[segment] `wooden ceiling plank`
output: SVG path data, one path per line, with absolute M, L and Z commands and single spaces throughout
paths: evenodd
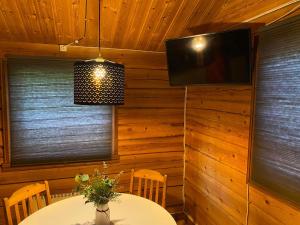
M 72 25 L 72 19 L 73 21 L 72 14 L 72 10 L 71 3 L 72 5 L 72 0 L 65 0 L 63 6 L 63 12 L 62 12 L 64 16 L 62 17 L 63 21 L 63 29 L 64 35 L 63 40 L 63 44 L 68 44 L 74 41 L 73 38 L 74 28 Z
M 221 13 L 225 6 L 228 1 L 226 0 L 215 0 L 217 1 L 213 1 L 207 9 L 199 14 L 199 10 L 196 16 L 191 20 L 189 25 L 184 32 L 184 35 L 193 35 L 205 33 L 215 32 L 219 31 L 218 28 L 219 26 L 220 28 L 220 24 L 216 24 L 214 21 L 217 16 Z
M 100 15 L 100 19 L 101 25 L 100 23 L 101 35 L 101 45 L 109 47 L 113 47 L 112 46 L 113 39 L 112 32 L 116 26 L 118 18 L 118 12 L 120 7 L 119 5 L 121 4 L 120 1 L 114 0 L 103 0 L 102 2 Z
M 131 0 L 127 1 L 122 1 L 122 5 L 120 11 L 120 15 L 118 18 L 118 29 L 117 29 L 113 38 L 113 40 L 112 45 L 116 47 L 116 48 L 120 48 L 122 44 L 122 39 L 123 41 L 124 37 L 128 31 L 131 24 L 134 18 L 136 11 L 137 4 L 137 0 Z
M 164 11 L 168 4 L 168 1 L 155 0 L 154 3 L 150 9 L 145 26 L 143 26 L 143 29 L 140 37 L 137 43 L 136 48 L 137 49 L 146 49 L 147 44 L 153 34 L 155 29 L 161 18 Z
M 33 20 L 37 21 L 36 22 L 36 28 L 35 28 L 37 33 L 36 34 L 39 42 L 45 43 L 46 40 L 45 39 L 44 29 L 43 26 L 44 26 L 43 21 L 41 21 L 42 16 L 41 15 L 42 13 L 39 8 L 39 2 L 36 0 L 32 1 L 31 1 L 33 5 L 34 14 L 33 15 Z
M 57 32 L 57 44 L 63 44 L 64 36 L 64 30 L 62 18 L 63 14 L 62 12 L 63 12 L 62 2 L 59 0 L 54 0 L 54 2 L 55 10 L 53 12 L 55 20 L 55 24 Z
M 123 2 L 123 0 L 105 0 L 103 1 L 107 4 L 101 4 L 106 6 L 106 9 L 109 16 L 107 17 L 102 17 L 100 14 L 101 20 L 101 24 L 103 23 L 106 29 L 102 29 L 102 25 L 101 28 L 101 33 L 104 33 L 104 36 L 107 37 L 108 40 L 107 40 L 110 45 L 109 47 L 113 47 L 113 43 L 114 39 L 116 33 L 119 28 L 119 19 L 121 16 L 121 10 Z
M 115 9 L 115 4 L 114 6 L 115 0 L 114 2 L 110 2 L 107 0 L 103 0 L 101 8 L 100 16 L 100 21 L 101 37 L 101 45 L 109 47 L 113 46 L 112 45 L 112 41 L 111 34 L 112 33 L 108 32 L 115 23 L 117 11 Z M 101 20 L 101 17 L 102 18 L 104 19 Z
M 56 41 L 55 43 L 60 43 L 59 26 L 57 21 L 58 17 L 57 10 L 57 5 L 56 0 L 54 0 L 53 2 L 52 0 L 51 6 L 52 10 L 51 11 L 51 15 L 53 19 L 53 24 L 52 22 L 54 29 L 54 34 Z
M 24 12 L 28 11 L 27 23 L 29 28 L 30 27 L 32 28 L 28 30 L 32 32 L 32 34 L 30 34 L 31 38 L 31 42 L 36 42 L 34 43 L 43 42 L 44 40 L 42 34 L 42 32 L 40 26 L 41 26 L 39 22 L 38 10 L 37 10 L 36 6 L 32 0 L 27 0 L 27 3 L 23 2 L 22 9 L 22 13 L 26 13 Z
M 81 41 L 81 43 L 85 43 L 85 45 L 89 45 L 88 44 L 86 41 L 86 37 L 85 39 L 84 37 L 85 33 L 84 34 L 85 28 L 85 11 L 87 8 L 85 7 L 88 7 L 89 1 L 87 0 L 87 2 L 84 0 L 80 0 L 77 11 L 79 20 L 78 19 L 77 26 L 77 35 L 76 33 L 77 39 L 84 38 Z M 86 29 L 86 35 L 87 33 L 87 27 Z
M 193 35 L 202 33 L 207 32 L 211 32 L 209 31 L 204 29 L 198 30 L 197 28 L 197 31 L 193 29 L 195 27 L 202 26 L 206 27 L 213 23 L 214 20 L 222 10 L 227 1 L 228 0 L 216 0 L 212 1 L 208 1 L 211 3 L 209 5 L 205 7 L 206 2 L 204 0 L 202 6 L 199 6 L 199 9 L 193 18 L 191 19 L 189 24 L 184 33 L 186 35 Z M 205 10 L 200 10 L 203 8 Z
M 74 29 L 72 25 L 72 15 L 71 10 L 72 10 L 70 6 L 71 6 L 71 1 L 73 0 L 65 0 L 64 8 L 64 12 L 68 16 L 64 17 L 63 23 L 64 21 L 64 27 L 68 28 L 64 31 L 66 33 L 64 42 L 67 44 L 71 42 L 72 42 L 72 40 Z
M 137 45 L 141 36 L 143 29 L 145 26 L 147 22 L 150 11 L 151 7 L 152 9 L 152 5 L 153 5 L 155 0 L 151 0 L 151 3 L 150 3 L 148 8 L 144 14 L 145 20 L 144 18 L 143 23 L 141 23 L 142 25 L 139 31 L 136 39 L 135 40 L 134 46 L 133 49 L 137 49 Z
M 182 10 L 183 10 L 184 6 L 185 5 L 187 0 L 182 0 L 180 5 L 179 5 L 178 9 L 175 14 L 169 26 L 163 35 L 161 39 L 156 47 L 155 51 L 156 50 L 157 51 L 161 50 L 164 43 L 167 38 L 167 34 L 170 32 L 171 28 L 172 27 L 173 27 L 177 17 L 178 17 L 178 14 L 179 16 Z
M 153 34 L 150 39 L 149 44 L 147 47 L 148 50 L 155 50 L 157 47 L 159 43 L 169 26 L 169 25 L 173 19 L 179 7 L 182 2 L 181 0 L 170 0 L 168 6 L 165 10 L 161 18 L 160 19 L 159 26 L 157 26 L 154 32 L 154 36 Z
M 19 25 L 20 21 L 17 21 L 16 16 L 17 11 L 15 7 L 14 3 L 10 2 L 11 1 L 4 0 L 4 3 L 2 0 L 1 10 L 2 14 L 6 24 L 7 24 L 7 29 L 9 32 L 11 36 L 10 39 L 13 40 L 17 40 L 21 37 L 23 37 L 22 30 Z
M 48 5 L 47 16 L 47 23 L 49 31 L 51 34 L 51 42 L 49 43 L 58 43 L 58 36 L 56 26 L 56 18 L 54 16 L 54 10 L 56 10 L 55 5 L 55 1 L 50 1 Z
M 233 0 L 231 1 L 227 1 L 223 9 L 221 16 L 228 14 L 225 12 L 229 11 L 227 12 L 231 11 L 231 13 L 235 12 L 239 12 L 240 14 L 241 10 L 246 9 L 248 4 L 249 4 L 249 1 L 237 0 Z M 257 0 L 259 1 L 261 0 Z
M 84 14 L 82 17 L 82 13 L 84 13 L 85 9 L 85 1 L 83 0 L 77 0 L 75 1 L 73 0 L 72 5 L 72 9 L 71 13 L 72 17 L 72 23 L 74 30 L 72 33 L 73 34 L 71 42 L 79 39 L 83 36 L 84 20 Z
M 79 38 L 84 36 L 84 32 L 85 18 L 85 10 L 87 6 L 85 1 L 83 0 L 82 2 L 81 0 L 79 5 L 78 12 L 79 16 L 78 27 L 79 25 L 78 30 L 78 34 L 77 34 Z M 85 41 L 84 39 L 83 41 Z
M 57 41 L 55 33 L 54 25 L 53 21 L 53 17 L 51 17 L 52 13 L 52 1 L 48 1 L 44 0 L 43 1 L 39 1 L 37 5 L 38 9 L 39 13 L 40 12 L 39 16 L 40 16 L 39 20 L 41 21 L 41 27 L 44 40 L 45 43 L 57 43 Z
M 7 30 L 10 35 L 11 35 L 10 38 L 12 40 L 16 39 L 15 38 L 15 34 L 14 34 L 15 32 L 13 31 L 14 27 L 9 26 L 11 23 L 12 22 L 10 18 L 11 18 L 11 15 L 9 15 L 13 12 L 12 11 L 8 5 L 8 3 L 6 0 L 1 2 L 1 12 L 3 16 L 3 18 L 7 26 Z
M 197 24 L 202 22 L 204 17 L 206 17 L 208 13 L 212 10 L 211 9 L 215 2 L 215 0 L 209 1 L 210 0 L 205 0 L 201 2 L 200 1 L 198 9 L 195 13 L 193 17 L 192 17 L 190 21 L 189 26 L 193 26 L 193 25 L 195 22 L 195 20 Z
M 2 40 L 12 40 L 12 35 L 9 28 L 8 23 L 8 22 L 5 18 L 5 16 L 3 10 L 4 9 L 3 2 L 0 1 L 0 18 L 1 22 L 0 23 L 0 34 L 1 34 L 0 36 Z
M 242 0 L 234 0 L 232 1 L 228 1 L 223 11 L 216 20 L 216 21 L 237 22 L 241 22 L 252 17 L 276 7 L 282 4 L 289 2 L 289 0 L 248 0 L 244 5 Z
M 253 22 L 263 23 L 272 21 L 288 13 L 293 6 L 289 6 L 258 18 L 254 18 L 279 6 L 296 3 L 296 0 L 202 0 L 100 0 L 102 4 L 101 11 L 101 42 L 103 47 L 115 47 L 127 49 L 135 49 L 155 51 L 164 51 L 164 45 L 165 39 L 205 32 L 236 28 L 240 27 L 241 23 L 253 18 Z M 82 37 L 84 30 L 85 0 L 0 0 L 0 40 L 37 43 L 68 44 Z M 78 44 L 86 46 L 98 46 L 98 6 L 99 0 L 88 0 L 86 37 Z M 300 14 L 298 10 L 287 16 Z
M 71 43 L 78 39 L 77 32 L 78 34 L 78 28 L 80 23 L 79 21 L 79 17 L 77 13 L 77 5 L 79 0 L 73 0 L 69 2 L 70 6 L 70 29 L 71 27 L 70 38 L 69 43 Z M 84 10 L 84 8 L 81 9 Z
M 23 13 L 21 13 L 20 7 L 19 9 L 20 4 L 16 4 L 15 2 L 14 7 L 16 10 L 16 15 L 17 19 L 21 22 L 19 23 L 21 30 L 22 28 L 22 33 L 24 34 L 23 38 L 24 36 L 24 41 L 29 41 L 28 34 L 25 24 L 27 24 L 24 21 L 24 17 Z
M 87 11 L 87 30 L 85 39 L 81 42 L 80 41 L 79 45 L 92 46 L 98 46 L 98 39 L 99 41 L 98 34 L 98 26 L 99 22 L 98 21 L 99 17 L 98 6 L 99 0 L 88 0 Z
M 129 25 L 124 34 L 122 40 L 121 47 L 124 48 L 127 46 L 129 46 L 129 43 L 135 42 L 135 37 L 134 32 L 136 35 L 136 31 L 139 30 L 141 22 L 141 21 L 145 20 L 144 14 L 148 8 L 151 1 L 145 1 L 147 2 L 140 0 L 136 0 L 135 10 L 134 11 L 130 17 L 130 21 Z
M 272 1 L 272 7 L 270 7 L 269 0 L 260 0 L 256 1 L 252 0 L 249 0 L 244 8 L 241 9 L 241 5 L 238 4 L 238 1 L 228 1 L 225 5 L 212 23 L 208 26 L 206 30 L 215 32 L 224 30 L 229 29 L 236 29 L 240 28 L 245 27 L 245 23 L 242 22 L 266 12 L 290 1 L 285 0 L 285 1 L 282 0 Z M 249 21 L 250 25 L 247 25 L 253 27 L 253 23 L 262 24 L 266 23 L 273 20 L 275 18 L 277 18 L 287 12 L 290 7 L 293 6 L 288 6 L 281 10 L 276 11 L 268 14 L 268 15 Z M 232 14 L 236 15 L 232 18 Z M 292 14 L 297 16 L 297 13 Z M 260 11 L 263 9 L 265 11 Z
M 256 19 L 251 22 L 260 23 L 265 23 L 267 24 L 279 18 L 278 22 L 279 21 L 283 19 L 286 19 L 290 17 L 295 16 L 300 14 L 300 9 L 297 10 L 291 14 L 286 16 L 287 17 L 281 18 L 281 16 L 285 15 L 295 8 L 296 5 L 293 4 L 286 7 L 273 12 L 274 13 L 271 13 Z M 300 6 L 300 2 L 299 1 L 298 6 Z
M 74 35 L 74 30 L 72 14 L 72 0 L 66 0 L 62 1 L 60 0 L 56 0 L 55 4 L 56 6 L 56 11 L 59 16 L 57 20 L 59 25 L 59 37 L 60 43 L 58 44 L 68 44 L 74 41 L 73 39 Z
M 189 22 L 190 19 L 198 9 L 199 2 L 201 2 L 201 0 L 196 0 L 190 1 L 192 0 L 187 1 L 185 0 L 183 3 L 175 16 L 173 21 L 164 37 L 160 42 L 158 46 L 157 51 L 161 51 L 165 50 L 164 43 L 166 39 L 180 37 L 182 32 L 187 26 Z
M 134 18 L 132 22 L 123 39 L 121 47 L 124 48 L 133 49 L 137 41 L 137 37 L 138 37 L 141 31 L 142 27 L 142 25 L 146 23 L 147 17 L 145 16 L 145 12 L 147 12 L 151 6 L 152 1 L 148 0 L 149 1 L 138 0 Z

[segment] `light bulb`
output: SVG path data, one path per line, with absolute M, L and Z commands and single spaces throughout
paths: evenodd
M 99 67 L 95 69 L 94 72 L 94 76 L 95 80 L 100 80 L 104 78 L 106 74 L 106 70 L 102 67 L 99 68 Z
M 202 36 L 198 36 L 200 37 L 195 37 L 192 41 L 192 48 L 197 51 L 201 51 L 206 47 L 207 43 L 206 39 Z

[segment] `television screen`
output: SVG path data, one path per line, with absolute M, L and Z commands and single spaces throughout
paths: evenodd
M 166 46 L 168 69 L 170 84 L 175 85 L 204 84 L 251 84 L 251 67 L 250 62 L 251 40 L 251 33 L 250 29 L 242 29 L 238 30 L 230 31 L 219 33 L 204 34 L 177 39 L 171 39 L 166 41 Z

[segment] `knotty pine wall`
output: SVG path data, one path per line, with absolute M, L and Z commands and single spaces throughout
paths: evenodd
M 185 212 L 199 224 L 218 225 L 245 224 L 245 220 L 247 208 L 247 193 L 246 178 L 248 155 L 248 136 L 250 119 L 251 87 L 198 87 L 194 86 L 187 89 L 185 165 Z M 129 169 L 134 168 L 150 168 L 159 170 L 169 175 L 167 203 L 169 212 L 182 211 L 183 167 L 183 132 L 184 90 L 180 88 L 171 88 L 168 84 L 164 54 L 112 49 L 102 49 L 103 56 L 113 60 L 124 62 L 126 66 L 126 94 L 125 105 L 119 108 L 118 113 L 119 151 L 120 159 L 111 161 L 110 173 L 117 173 L 121 170 L 125 170 L 125 174 L 122 179 L 122 190 L 128 190 L 129 180 Z M 0 172 L 0 198 L 8 196 L 16 189 L 31 182 L 40 181 L 44 179 L 49 180 L 52 193 L 70 192 L 73 187 L 73 176 L 80 172 L 91 172 L 99 164 L 85 164 L 74 166 L 58 166 L 51 168 L 4 171 Z M 296 225 L 300 218 L 299 211 L 289 206 L 283 202 L 250 186 L 249 193 L 249 225 Z M 69 56 L 79 57 L 83 55 L 90 58 L 97 56 L 97 49 L 71 47 L 68 52 L 61 55 L 57 55 L 57 45 L 0 42 L 0 48 L 9 54 L 31 55 Z M 3 158 L 3 140 L 0 134 L 0 165 Z M 0 206 L 0 222 L 4 223 L 2 200 Z M 5 110 L 3 104 L 0 111 Z M 0 118 L 1 127 L 3 122 Z
M 187 91 L 185 153 L 185 178 L 184 185 L 185 207 L 185 212 L 194 220 L 195 224 L 204 225 L 237 225 L 246 224 L 247 206 L 247 187 L 246 183 L 248 156 L 248 148 L 251 105 L 251 87 L 247 86 L 233 87 L 225 87 L 221 86 L 215 87 L 188 87 Z M 284 202 L 272 197 L 253 187 L 249 187 L 249 214 L 248 225 L 293 225 L 300 224 L 300 211 L 290 206 Z
M 118 107 L 117 119 L 118 129 L 118 151 L 120 159 L 109 162 L 110 166 L 110 173 L 115 174 L 122 170 L 126 171 L 121 180 L 121 191 L 129 191 L 129 185 L 130 173 L 131 168 L 145 168 L 154 169 L 168 175 L 167 204 L 167 209 L 171 212 L 182 212 L 183 204 L 182 194 L 183 184 L 183 135 L 184 131 L 183 127 L 184 113 L 184 88 L 173 88 L 169 87 L 164 54 L 157 54 L 144 52 L 130 51 L 115 51 L 111 50 L 109 54 L 114 54 L 109 58 L 116 59 L 125 58 L 126 76 L 125 105 Z M 77 173 L 91 173 L 101 163 L 88 163 L 79 165 L 66 165 L 52 166 L 47 168 L 17 169 L 11 171 L 3 170 L 0 173 L 0 198 L 8 196 L 17 189 L 32 182 L 36 182 L 44 180 L 48 180 L 50 185 L 51 193 L 63 193 L 72 191 L 74 187 L 74 175 Z M 1 200 L 0 207 L 0 214 L 1 220 L 0 224 L 4 224 L 3 205 Z M 54 52 L 44 44 L 46 55 Z M 3 155 L 3 148 L 1 148 L 0 157 L 2 161 Z M 6 105 L 2 105 L 2 110 L 5 110 Z M 78 53 L 80 56 L 82 48 Z M 26 53 L 33 50 L 24 51 Z M 0 142 L 2 147 L 4 142 Z

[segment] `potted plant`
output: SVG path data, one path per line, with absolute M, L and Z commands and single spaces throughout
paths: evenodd
M 121 171 L 115 178 L 110 178 L 105 172 L 101 172 L 96 168 L 94 174 L 90 176 L 88 174 L 84 174 L 76 175 L 75 180 L 77 184 L 76 190 L 81 194 L 87 199 L 85 203 L 93 202 L 96 209 L 96 216 L 95 225 L 110 225 L 110 212 L 108 202 L 116 199 L 120 194 L 116 191 L 118 184 L 120 176 L 122 173 Z M 104 171 L 108 168 L 105 162 L 103 164 Z

